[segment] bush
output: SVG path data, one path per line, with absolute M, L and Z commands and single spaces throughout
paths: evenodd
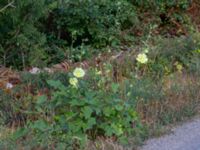
M 56 147 L 62 146 L 71 148 L 83 146 L 88 139 L 93 140 L 100 136 L 112 137 L 124 142 L 129 135 L 134 132 L 133 125 L 137 126 L 139 122 L 137 114 L 128 102 L 120 97 L 119 84 L 115 83 L 109 84 L 105 89 L 106 82 L 98 75 L 94 73 L 87 73 L 87 74 L 85 79 L 78 79 L 78 85 L 71 82 L 64 85 L 60 81 L 50 80 L 47 82 L 54 89 L 50 89 L 51 93 L 38 97 L 32 96 L 26 97 L 26 104 L 28 103 L 29 107 L 26 106 L 25 114 L 28 121 L 24 128 L 19 129 L 13 136 L 13 140 L 19 140 L 25 136 L 27 140 L 23 141 L 25 145 L 42 146 L 40 147 L 46 148 L 50 145 Z M 74 78 L 71 74 L 68 74 L 69 79 Z M 25 143 L 30 141 L 31 138 L 31 143 Z
M 61 4 L 56 0 L 49 1 L 45 0 L 34 1 L 30 0 L 24 0 L 20 1 L 18 0 L 13 4 L 15 8 L 10 7 L 0 14 L 0 29 L 1 33 L 0 38 L 0 62 L 6 66 L 13 66 L 21 69 L 30 66 L 39 66 L 41 67 L 51 63 L 58 63 L 66 59 L 73 59 L 72 55 L 79 55 L 83 53 L 78 49 L 83 45 L 88 45 L 93 48 L 98 48 L 113 44 L 119 43 L 118 36 L 119 34 L 124 28 L 134 24 L 137 18 L 133 7 L 129 2 L 120 0 L 116 3 L 112 0 L 105 1 L 103 0 L 92 0 L 94 1 L 86 0 L 82 1 L 78 0 L 70 0 Z M 8 2 L 5 0 L 0 5 L 0 7 L 4 7 Z M 72 53 L 72 49 L 79 53 Z
M 119 0 L 117 3 L 112 0 L 102 1 L 104 0 L 92 0 L 94 1 L 87 0 L 83 1 L 75 0 L 71 1 L 63 2 L 62 6 L 58 8 L 53 9 L 48 18 L 51 22 L 46 29 L 49 33 L 53 33 L 53 36 L 55 36 L 59 39 L 60 38 L 66 40 L 68 45 L 72 45 L 74 46 L 79 45 L 82 43 L 93 44 L 98 47 L 106 45 L 115 40 L 116 36 L 127 23 L 135 24 L 136 16 L 134 8 L 131 4 L 126 1 Z
M 12 66 L 19 69 L 23 69 L 27 67 L 34 66 L 42 67 L 60 62 L 66 59 L 74 61 L 79 61 L 83 59 L 88 58 L 93 54 L 100 53 L 108 46 L 117 46 L 122 42 L 128 43 L 119 37 L 121 32 L 132 27 L 136 27 L 133 32 L 138 32 L 137 29 L 142 28 L 141 34 L 149 26 L 144 23 L 144 28 L 138 18 L 144 18 L 144 11 L 156 10 L 156 14 L 153 13 L 156 18 L 162 21 L 159 23 L 170 24 L 170 20 L 176 20 L 178 23 L 181 22 L 182 12 L 184 10 L 189 6 L 189 1 L 187 0 L 176 2 L 172 0 L 164 1 L 145 1 L 119 0 L 116 2 L 113 0 L 82 0 L 84 1 L 76 0 L 61 1 L 55 0 L 41 0 L 37 1 L 25 0 L 16 0 L 12 5 L 16 7 L 8 7 L 7 9 L 0 13 L 0 34 L 0 63 L 6 66 Z M 0 6 L 1 9 L 7 4 L 7 0 L 3 0 Z M 153 19 L 153 24 L 157 24 L 158 22 Z M 129 42 L 133 41 L 134 37 Z
M 171 74 L 175 72 L 198 72 L 198 61 L 200 54 L 199 56 L 198 50 L 200 46 L 199 35 L 198 31 L 197 33 L 190 33 L 190 35 L 186 36 L 177 37 L 171 38 L 166 38 L 158 36 L 153 37 L 149 43 L 149 44 L 142 49 L 146 49 L 147 46 L 148 51 L 149 63 L 147 64 L 146 73 L 147 76 L 157 76 L 158 80 L 164 76 Z

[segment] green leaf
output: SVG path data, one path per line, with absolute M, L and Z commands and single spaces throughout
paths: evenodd
M 90 118 L 93 111 L 90 107 L 87 106 L 83 108 L 82 111 L 84 115 L 84 116 L 86 119 Z
M 113 128 L 107 125 L 105 125 L 101 128 L 104 130 L 105 130 L 105 134 L 108 136 L 112 136 L 114 132 Z
M 113 92 L 116 93 L 117 93 L 117 92 L 119 88 L 119 84 L 115 83 L 112 83 L 111 87 Z
M 28 129 L 26 128 L 21 128 L 19 129 L 15 132 L 14 133 L 12 137 L 15 141 L 16 140 L 23 137 L 24 136 L 28 133 Z
M 60 126 L 62 130 L 67 130 L 68 126 L 67 128 L 67 124 L 66 117 L 63 115 L 60 115 L 53 117 L 56 118 L 54 119 L 58 121 L 57 124 L 58 125 Z
M 48 80 L 47 82 L 48 84 L 56 89 L 64 90 L 65 88 L 65 86 L 60 82 L 62 81 L 56 80 L 58 81 L 52 80 Z
M 38 97 L 37 104 L 40 105 L 46 102 L 47 100 L 47 96 L 45 95 Z
M 88 100 L 93 100 L 96 94 L 95 92 L 90 90 L 91 91 L 86 91 L 85 95 Z
M 123 110 L 123 106 L 118 104 L 118 105 L 115 106 L 116 110 L 121 111 Z
M 34 122 L 31 126 L 31 128 L 39 130 L 44 131 L 48 128 L 48 124 L 43 120 L 38 120 Z
M 85 101 L 81 101 L 76 99 L 74 99 L 70 102 L 71 106 L 84 106 L 85 105 Z
M 83 131 L 81 130 L 84 129 L 85 129 L 87 125 L 86 124 L 82 119 L 78 118 L 74 121 L 69 122 L 68 126 L 70 131 L 73 133 L 77 133 L 76 134 Z
M 114 134 L 118 136 L 119 136 L 123 134 L 123 130 L 121 125 L 119 124 L 112 123 L 111 126 L 114 131 Z
M 88 129 L 92 128 L 94 124 L 95 126 L 96 122 L 96 119 L 94 118 L 89 118 L 88 122 L 87 123 L 88 127 L 86 128 Z
M 56 149 L 63 150 L 65 150 L 67 146 L 65 143 L 58 143 L 56 147 Z
M 109 117 L 113 112 L 113 110 L 108 107 L 105 107 L 103 110 L 103 114 L 104 112 L 105 116 Z

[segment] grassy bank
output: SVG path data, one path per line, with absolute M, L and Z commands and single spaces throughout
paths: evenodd
M 153 136 L 159 136 L 164 132 L 163 128 L 168 125 L 185 120 L 199 113 L 200 95 L 200 33 L 198 27 L 198 20 L 193 14 L 198 14 L 198 1 L 184 1 L 171 3 L 171 1 L 149 3 L 148 1 L 138 2 L 120 0 L 117 4 L 111 0 L 105 1 L 84 1 L 75 0 L 66 2 L 62 1 L 48 1 L 42 0 L 38 3 L 31 0 L 24 0 L 14 3 L 0 13 L 0 31 L 2 31 L 0 45 L 0 81 L 0 149 L 60 149 L 74 149 L 98 150 L 109 149 L 135 149 L 147 139 Z M 6 6 L 8 1 L 4 1 L 1 5 Z M 23 17 L 26 12 L 28 16 Z
M 122 148 L 136 148 L 136 146 L 149 137 L 162 134 L 162 127 L 185 119 L 193 116 L 198 113 L 199 103 L 200 103 L 199 52 L 198 48 L 199 42 L 199 33 L 195 33 L 188 36 L 173 38 L 152 38 L 148 44 L 148 47 L 141 47 L 120 53 L 98 56 L 99 60 L 98 64 L 82 69 L 77 66 L 70 71 L 66 72 L 49 73 L 43 70 L 37 73 L 21 72 L 17 72 L 20 82 L 12 88 L 1 90 L 1 106 L 2 130 L 6 132 L 5 136 L 1 137 L 1 148 L 12 148 L 17 146 L 19 149 L 23 147 L 29 149 L 39 147 L 42 149 L 83 149 L 85 146 L 89 149 L 93 145 L 92 149 L 103 149 L 103 147 Z M 88 147 L 86 145 L 89 141 Z

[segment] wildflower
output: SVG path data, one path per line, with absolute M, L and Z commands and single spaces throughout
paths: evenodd
M 13 88 L 13 84 L 9 83 L 6 84 L 6 89 L 12 89 Z
M 74 76 L 78 78 L 81 78 L 85 76 L 85 71 L 81 68 L 76 68 L 73 73 Z
M 30 70 L 28 71 L 32 74 L 36 74 L 40 73 L 40 69 L 36 67 L 34 67 Z
M 102 72 L 97 70 L 96 68 L 95 70 L 95 74 L 97 75 L 101 75 L 102 73 Z
M 98 75 L 101 75 L 102 73 L 103 72 L 99 71 L 95 73 Z
M 131 92 L 128 92 L 127 94 L 128 98 L 131 94 Z
M 77 87 L 78 86 L 78 82 L 77 78 L 70 78 L 69 81 L 69 83 L 75 87 Z
M 148 59 L 146 54 L 145 53 L 141 53 L 140 55 L 139 53 L 136 59 L 139 63 L 143 64 L 147 63 Z
M 179 72 L 182 72 L 183 66 L 181 64 L 177 64 L 176 67 Z

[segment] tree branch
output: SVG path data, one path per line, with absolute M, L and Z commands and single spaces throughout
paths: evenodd
M 2 12 L 9 7 L 16 7 L 12 4 L 14 4 L 14 1 L 11 2 L 7 4 L 7 5 L 0 9 L 0 14 Z

